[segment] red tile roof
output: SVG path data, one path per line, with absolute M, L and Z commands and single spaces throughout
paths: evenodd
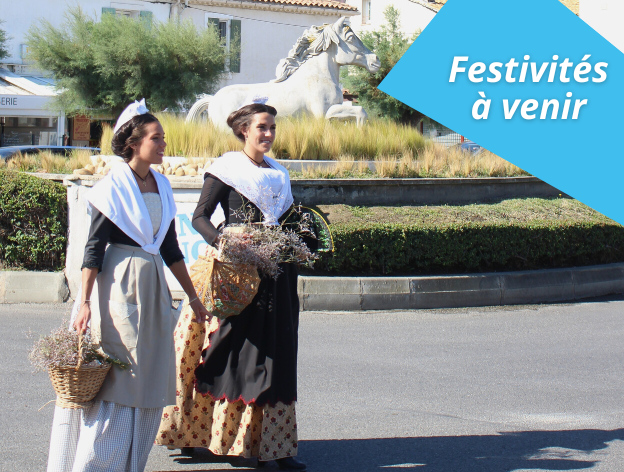
M 346 11 L 358 11 L 357 7 L 335 0 L 251 0 L 250 3 L 259 4 L 275 4 L 310 7 L 329 8 Z
M 448 0 L 437 0 L 433 1 L 423 0 L 410 0 L 416 3 L 418 3 L 435 11 L 439 11 L 446 2 Z M 579 4 L 580 0 L 559 0 L 574 13 L 578 16 L 579 14 Z

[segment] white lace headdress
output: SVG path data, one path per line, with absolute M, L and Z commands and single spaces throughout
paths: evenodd
M 146 107 L 145 99 L 143 98 L 140 102 L 136 101 L 127 106 L 120 115 L 118 119 L 114 129 L 115 134 L 123 125 L 129 121 L 135 116 L 141 115 L 150 112 Z
M 269 100 L 268 96 L 257 94 L 249 94 L 243 103 L 238 109 L 240 109 L 246 106 L 254 104 L 266 104 Z

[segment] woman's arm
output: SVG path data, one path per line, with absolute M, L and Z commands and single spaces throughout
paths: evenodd
M 198 204 L 193 215 L 192 224 L 193 228 L 200 233 L 206 242 L 213 246 L 217 245 L 220 234 L 210 220 L 218 204 L 226 199 L 230 188 L 229 186 L 211 174 L 207 174 L 202 189 Z
M 90 300 L 95 281 L 99 271 L 98 267 L 94 267 L 90 268 L 82 268 L 82 284 L 80 306 L 79 312 L 73 326 L 80 333 L 84 333 L 87 329 L 91 314 Z
M 90 300 L 96 278 L 102 267 L 106 246 L 109 241 L 113 223 L 96 208 L 92 208 L 91 223 L 88 240 L 85 247 L 82 268 L 81 297 L 79 312 L 73 326 L 80 333 L 84 333 L 87 329 L 91 314 Z
M 208 320 L 209 322 L 212 316 L 199 300 L 196 292 L 183 259 L 169 266 L 169 268 L 178 281 L 189 298 L 189 305 L 195 314 L 197 323 L 202 323 Z
M 183 255 L 180 249 L 175 228 L 175 221 L 172 221 L 160 248 L 160 253 L 165 263 L 179 282 L 187 296 L 190 302 L 189 304 L 195 314 L 196 320 L 199 324 L 211 319 L 211 315 L 198 299 L 196 292 L 187 270 Z
M 98 268 L 97 272 L 101 271 L 106 247 L 109 242 L 114 225 L 111 221 L 96 208 L 92 207 L 91 222 L 89 232 L 88 240 L 85 246 L 82 268 Z

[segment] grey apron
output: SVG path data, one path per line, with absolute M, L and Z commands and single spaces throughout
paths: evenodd
M 157 408 L 175 403 L 175 359 L 173 333 L 177 321 L 174 316 L 177 312 L 172 306 L 172 298 L 165 278 L 163 262 L 160 255 L 151 255 L 139 247 L 112 243 L 106 250 L 102 271 L 98 274 L 92 296 L 92 310 L 91 327 L 94 338 L 100 340 L 104 351 L 109 355 L 131 365 L 128 369 L 123 370 L 115 366 L 110 370 L 96 399 L 139 408 Z

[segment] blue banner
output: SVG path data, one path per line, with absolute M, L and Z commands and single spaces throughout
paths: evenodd
M 379 89 L 479 144 L 494 153 L 620 223 L 624 225 L 624 184 L 624 153 L 618 139 L 623 133 L 621 115 L 624 111 L 624 55 L 557 0 L 525 0 L 521 2 L 473 0 L 449 0 L 380 85 Z

